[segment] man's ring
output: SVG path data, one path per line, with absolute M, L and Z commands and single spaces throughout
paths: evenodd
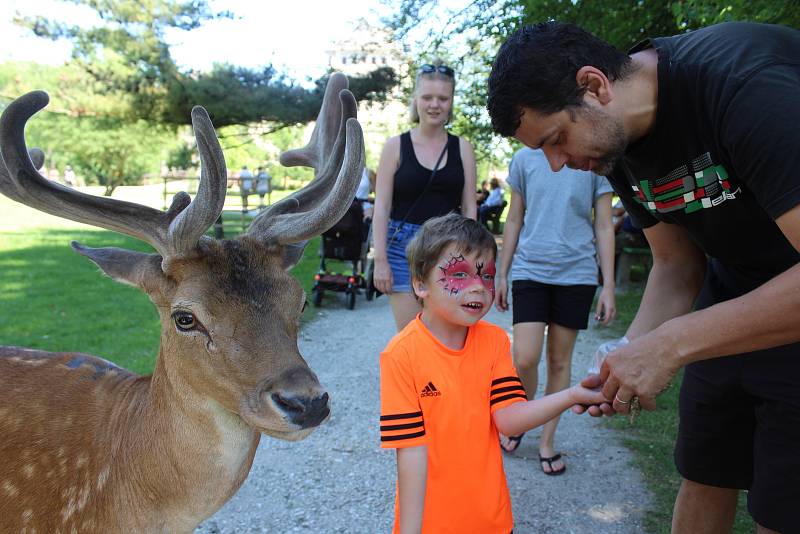
M 615 400 L 621 404 L 628 404 L 630 403 L 630 399 L 629 401 L 624 401 L 619 398 L 618 395 L 615 394 Z

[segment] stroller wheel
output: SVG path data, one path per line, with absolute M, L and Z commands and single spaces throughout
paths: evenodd
M 353 289 L 347 293 L 347 305 L 348 309 L 353 310 L 355 306 L 356 300 L 356 291 L 357 290 Z
M 324 290 L 323 289 L 318 287 L 314 290 L 312 298 L 313 305 L 316 307 L 320 306 L 322 302 L 324 294 Z

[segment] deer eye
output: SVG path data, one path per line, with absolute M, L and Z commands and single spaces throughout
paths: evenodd
M 197 325 L 197 322 L 195 318 L 191 313 L 185 312 L 175 312 L 173 315 L 173 319 L 178 330 L 183 331 L 190 331 L 195 329 Z

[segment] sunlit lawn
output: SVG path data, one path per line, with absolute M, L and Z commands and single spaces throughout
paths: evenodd
M 156 311 L 145 294 L 134 288 L 112 281 L 87 259 L 72 251 L 69 244 L 73 239 L 92 247 L 113 246 L 143 251 L 151 250 L 147 244 L 119 234 L 68 221 L 33 210 L 0 196 L 0 345 L 15 345 L 54 351 L 78 351 L 98 355 L 139 373 L 151 372 L 158 351 L 160 324 Z M 308 292 L 318 265 L 318 239 L 309 244 L 303 260 L 291 271 Z M 158 197 L 137 188 L 125 188 L 114 195 L 160 207 Z M 313 307 L 309 307 L 309 315 L 313 315 Z

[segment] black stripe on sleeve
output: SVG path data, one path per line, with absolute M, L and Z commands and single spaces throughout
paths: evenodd
M 522 383 L 521 381 L 518 377 L 512 376 L 508 376 L 510 377 L 505 377 L 496 379 L 491 382 L 491 386 L 494 386 L 502 383 L 511 382 Z
M 409 439 L 420 437 L 425 435 L 425 430 L 410 434 L 399 435 L 385 436 L 381 436 L 381 441 L 393 441 Z
M 519 398 L 527 400 L 527 397 L 523 394 L 518 393 L 510 394 L 492 399 L 490 402 L 490 406 L 496 403 L 501 402 L 514 398 Z
M 408 419 L 422 416 L 422 411 L 417 412 L 400 414 L 384 415 L 380 416 L 380 421 L 385 421 L 403 419 Z
M 490 395 L 494 395 L 511 391 L 520 391 L 525 392 L 523 385 L 513 385 L 511 386 L 504 387 L 491 390 Z
M 419 421 L 417 422 L 404 424 L 380 426 L 380 431 L 388 431 L 401 430 L 413 428 L 422 427 L 423 425 L 423 421 Z

